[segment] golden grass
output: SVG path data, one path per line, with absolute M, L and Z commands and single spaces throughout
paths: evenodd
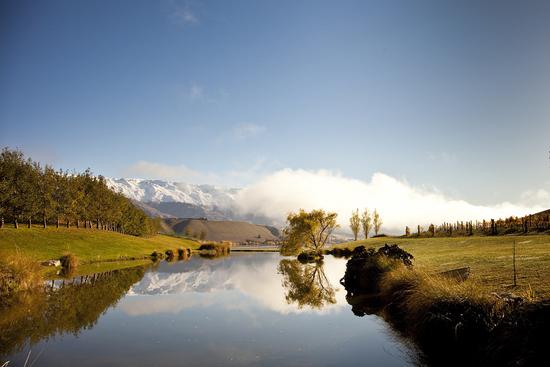
M 544 235 L 534 235 L 532 236 L 506 236 L 484 237 L 479 236 L 444 238 L 395 238 L 391 237 L 375 238 L 342 244 L 333 247 L 352 249 L 360 245 L 377 248 L 386 243 L 391 244 L 395 243 L 405 250 L 413 254 L 415 270 L 430 276 L 443 271 L 467 266 L 471 268 L 471 278 L 459 287 L 467 287 L 471 286 L 483 294 L 489 294 L 493 292 L 512 292 L 519 295 L 526 295 L 530 298 L 545 298 L 550 297 L 550 236 Z M 516 244 L 517 287 L 513 287 L 513 277 L 512 250 L 514 240 Z
M 26 291 L 41 285 L 43 280 L 38 263 L 20 253 L 16 253 L 8 257 L 0 259 L 0 300 L 7 296 L 20 291 Z
M 463 300 L 478 304 L 494 305 L 496 298 L 485 292 L 483 287 L 475 280 L 462 282 L 432 274 L 421 271 L 417 271 L 401 266 L 393 270 L 385 273 L 381 280 L 380 285 L 381 293 L 383 297 L 391 298 L 397 292 L 402 292 L 407 298 L 407 311 L 413 313 L 424 313 L 429 306 L 435 302 L 442 301 L 450 301 L 459 302 Z

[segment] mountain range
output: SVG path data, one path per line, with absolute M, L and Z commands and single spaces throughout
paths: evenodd
M 129 178 L 106 178 L 107 185 L 113 190 L 121 193 L 130 199 L 150 216 L 165 218 L 207 218 L 211 220 L 243 221 L 258 224 L 280 225 L 280 223 L 274 223 L 272 219 L 250 213 L 243 213 L 238 210 L 238 195 L 241 189 L 202 184 L 201 185 L 167 181 Z

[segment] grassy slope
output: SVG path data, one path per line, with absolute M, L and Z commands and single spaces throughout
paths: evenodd
M 176 237 L 160 235 L 148 237 L 137 237 L 106 231 L 70 228 L 50 228 L 46 229 L 38 228 L 24 228 L 16 229 L 3 227 L 0 231 L 0 256 L 5 257 L 18 251 L 37 260 L 57 259 L 65 252 L 70 252 L 76 255 L 81 263 L 85 263 L 93 261 L 102 261 L 133 257 L 142 258 L 155 250 L 163 252 L 168 249 L 175 250 L 180 247 L 196 249 L 199 245 L 197 242 Z
M 514 236 L 437 238 L 375 238 L 342 244 L 335 246 L 353 248 L 359 245 L 377 248 L 386 243 L 397 243 L 401 247 L 412 253 L 415 258 L 415 265 L 418 269 L 431 273 L 467 266 L 471 268 L 472 279 L 479 282 L 488 291 L 525 291 L 530 285 L 538 297 L 550 297 L 550 236 Z M 513 282 L 512 248 L 514 239 L 516 243 L 516 260 L 518 289 L 510 289 Z

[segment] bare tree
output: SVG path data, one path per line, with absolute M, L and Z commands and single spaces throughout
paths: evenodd
M 354 236 L 354 240 L 357 241 L 359 230 L 360 230 L 361 222 L 358 209 L 355 210 L 357 211 L 352 211 L 352 214 L 350 218 L 350 227 Z

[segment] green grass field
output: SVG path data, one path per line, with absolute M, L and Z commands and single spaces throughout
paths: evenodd
M 151 254 L 154 250 L 163 252 L 168 249 L 175 250 L 180 247 L 195 249 L 199 247 L 199 243 L 191 240 L 170 236 L 159 235 L 148 237 L 138 237 L 111 232 L 90 229 L 62 228 L 51 228 L 45 229 L 37 227 L 33 228 L 4 228 L 0 229 L 0 257 L 7 257 L 18 252 L 23 255 L 36 260 L 58 259 L 62 254 L 69 252 L 77 256 L 81 264 L 102 261 L 110 261 L 128 258 L 143 258 Z
M 359 245 L 377 248 L 387 243 L 391 244 L 395 243 L 415 256 L 414 262 L 416 269 L 432 273 L 468 266 L 471 268 L 471 281 L 477 281 L 487 292 L 510 292 L 517 293 L 526 291 L 530 287 L 535 291 L 535 295 L 540 298 L 550 298 L 550 236 L 544 235 L 532 235 L 528 236 L 463 237 L 449 238 L 396 238 L 390 237 L 369 239 L 341 244 L 334 246 L 353 248 Z M 513 265 L 512 258 L 514 241 L 516 241 L 516 248 L 517 288 L 512 288 L 513 282 Z

